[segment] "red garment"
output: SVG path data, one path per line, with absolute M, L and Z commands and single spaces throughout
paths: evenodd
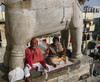
M 42 53 L 40 48 L 38 47 L 35 48 L 35 50 L 32 50 L 30 47 L 25 50 L 25 55 L 27 64 L 28 64 L 32 67 L 33 64 L 36 63 L 40 62 L 44 67 L 46 64 L 44 61 Z
M 41 40 L 46 43 L 46 39 Z

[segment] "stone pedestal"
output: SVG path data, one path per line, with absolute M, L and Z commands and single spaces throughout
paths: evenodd
M 71 64 L 71 65 L 60 68 L 59 69 L 48 72 L 48 77 L 47 81 L 45 79 L 45 75 L 40 76 L 32 79 L 33 82 L 74 82 L 79 82 L 87 78 L 88 76 L 89 78 L 90 72 L 90 65 L 92 64 L 93 60 L 93 59 L 87 56 L 84 56 L 82 60 L 80 61 L 76 60 L 78 61 L 73 62 L 73 64 Z

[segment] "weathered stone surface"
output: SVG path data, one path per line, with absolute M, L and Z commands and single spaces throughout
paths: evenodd
M 14 69 L 15 67 L 19 67 L 23 68 L 24 66 L 24 61 L 23 63 L 24 56 L 24 52 L 27 44 L 33 37 L 37 37 L 43 35 L 51 33 L 58 31 L 64 30 L 69 28 L 70 30 L 73 43 L 72 45 L 73 47 L 73 56 L 74 58 L 78 58 L 82 57 L 81 51 L 82 33 L 83 20 L 82 13 L 79 3 L 77 0 L 40 0 L 5 0 L 5 4 L 6 8 L 5 10 L 6 14 L 6 30 L 7 44 L 5 56 L 5 65 L 9 67 L 10 69 Z M 20 64 L 18 64 L 18 63 L 20 59 Z M 7 49 L 11 48 L 10 49 L 10 50 Z M 62 35 L 64 35 L 63 33 Z M 64 37 L 63 39 L 65 39 Z M 20 53 L 21 51 L 21 55 Z

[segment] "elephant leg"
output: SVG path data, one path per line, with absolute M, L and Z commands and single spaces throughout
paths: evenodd
M 6 50 L 4 56 L 4 65 L 5 67 L 9 67 L 9 63 L 11 52 L 12 47 L 9 45 L 8 46 L 9 42 L 6 47 Z
M 6 14 L 5 18 L 7 19 L 6 22 L 6 33 L 8 33 L 10 37 L 9 36 L 8 40 L 10 39 L 9 43 L 13 43 L 8 45 L 12 46 L 11 47 L 10 53 L 9 66 L 10 70 L 11 70 L 17 67 L 23 68 L 24 66 L 24 59 L 25 55 L 24 51 L 25 53 L 26 44 L 30 41 L 34 34 L 33 35 L 34 31 L 34 28 L 36 24 L 36 20 L 35 15 L 32 14 L 33 13 L 35 14 L 35 11 L 31 11 L 30 9 L 32 9 L 31 6 L 31 4 L 28 6 L 28 10 L 25 6 L 25 10 L 26 9 L 24 13 L 23 12 L 24 9 L 23 8 L 24 4 L 23 3 L 22 5 L 23 1 L 17 0 L 6 0 L 5 3 L 6 5 L 5 10 Z M 25 4 L 28 3 L 28 2 L 25 2 Z M 17 6 L 18 8 L 16 11 Z M 29 15 L 27 14 L 28 12 L 29 14 Z M 5 59 L 6 61 L 6 56 Z M 16 8 L 15 6 L 16 4 Z M 12 5 L 12 9 L 11 7 Z M 30 2 L 31 3 L 31 0 Z
M 6 13 L 5 12 L 6 17 L 6 21 L 5 32 L 7 43 L 6 50 L 4 56 L 4 65 L 5 67 L 9 67 L 9 62 L 12 48 L 12 40 L 10 32 L 10 29 L 8 29 L 9 27 L 8 21 L 9 21 Z
M 70 30 L 72 42 L 72 58 L 77 59 L 79 59 L 83 57 L 82 53 L 81 52 L 82 37 L 82 29 L 80 28 L 75 28 L 77 29 Z
M 69 29 L 61 31 L 61 42 L 62 44 L 64 40 L 65 42 L 65 46 L 67 50 L 68 47 L 69 42 L 68 44 L 69 41 Z
M 72 58 L 77 59 L 79 59 L 83 57 L 82 53 L 81 52 L 82 36 L 82 31 L 83 23 L 83 19 L 82 12 L 76 2 L 73 4 L 73 13 L 72 18 L 70 24 L 70 31 L 72 42 Z
M 16 45 L 14 43 L 11 51 L 11 55 L 9 63 L 9 66 L 10 70 L 15 69 L 17 67 L 19 67 L 23 69 L 24 68 L 24 64 L 25 52 L 25 44 L 21 45 Z

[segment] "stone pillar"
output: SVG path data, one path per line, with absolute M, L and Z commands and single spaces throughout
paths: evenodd
M 83 56 L 81 52 L 82 37 L 82 29 L 80 28 L 76 28 L 78 29 L 69 30 L 71 31 L 70 34 L 71 32 L 72 45 L 72 55 L 73 53 L 72 58 L 74 58 L 79 59 L 83 57 Z
M 5 67 L 9 67 L 9 62 L 11 53 L 11 49 L 13 49 L 9 46 L 6 46 L 6 50 L 4 56 L 4 65 Z
M 75 0 L 75 2 L 73 4 L 73 14 L 70 25 L 68 26 L 70 26 L 70 30 L 72 42 L 72 55 L 73 53 L 72 57 L 78 59 L 82 58 L 83 56 L 81 52 L 82 36 L 82 32 L 83 28 L 82 30 L 83 24 L 83 19 L 82 12 L 80 8 L 80 6 L 77 0 Z
M 4 56 L 4 65 L 5 67 L 9 67 L 9 62 L 12 48 L 12 40 L 9 27 L 10 27 L 9 22 L 8 18 L 9 20 L 8 15 L 7 13 L 9 12 L 5 11 L 5 16 L 6 20 L 5 25 L 5 34 L 7 42 L 6 49 Z M 7 9 L 7 8 L 6 7 L 6 9 Z
M 35 21 L 34 23 L 35 18 L 31 16 L 35 16 L 33 14 L 29 14 L 32 12 L 33 13 L 35 12 L 30 10 L 31 5 L 30 1 L 25 1 L 25 2 L 22 0 L 6 0 L 5 3 L 5 9 L 6 25 L 5 29 L 6 33 L 7 45 L 5 54 L 4 63 L 6 66 L 10 68 L 10 70 L 15 69 L 13 68 L 18 67 L 23 68 L 24 66 L 24 60 L 25 52 L 26 44 L 30 41 L 33 36 L 34 31 L 33 27 L 34 29 Z M 33 20 L 33 24 L 32 22 Z M 26 7 L 27 6 L 29 7 Z
M 16 67 L 24 68 L 24 64 L 25 50 L 25 46 L 18 46 L 14 45 L 12 50 L 11 53 L 9 64 L 9 66 L 10 70 L 14 69 Z

